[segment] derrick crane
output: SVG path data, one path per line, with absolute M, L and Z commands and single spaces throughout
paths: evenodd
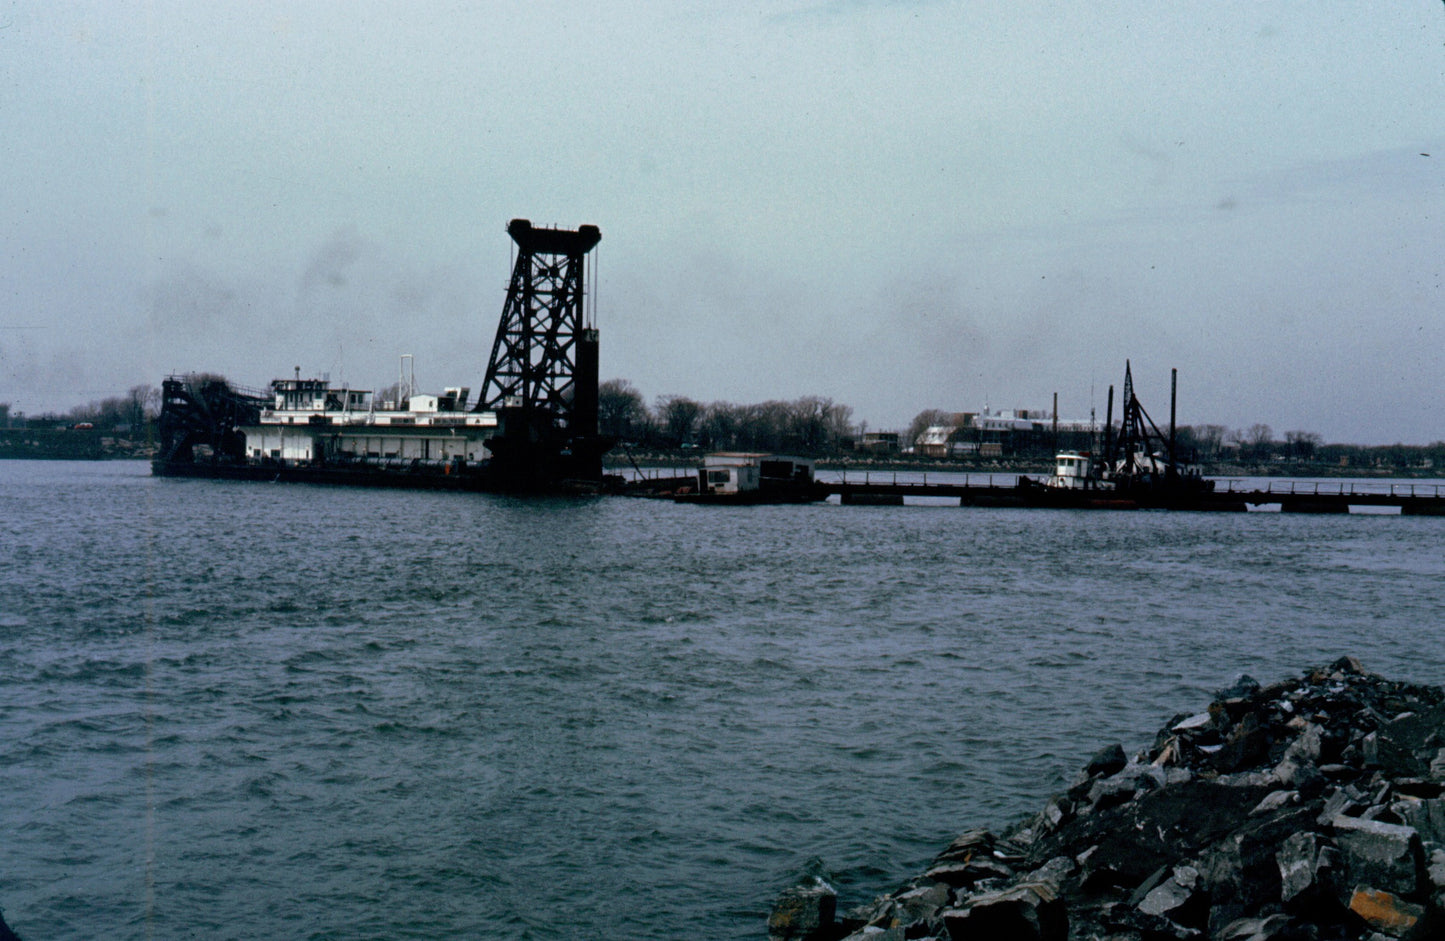
M 1130 365 L 1127 361 L 1123 389 L 1123 412 L 1117 438 L 1113 432 L 1113 386 L 1109 390 L 1104 453 L 1106 469 L 1121 490 L 1145 488 L 1165 491 L 1175 500 L 1211 491 L 1214 484 L 1200 477 L 1196 469 L 1186 466 L 1179 460 L 1176 437 L 1177 370 L 1171 370 L 1171 394 L 1169 431 L 1166 437 L 1144 409 L 1135 392 Z
M 585 258 L 601 239 L 597 226 L 584 225 L 575 230 L 534 227 L 527 219 L 513 219 L 506 229 L 519 249 L 476 411 L 496 411 L 503 432 L 489 443 L 499 476 L 515 480 L 574 477 L 592 480 L 601 479 L 601 456 L 611 443 L 598 437 L 598 330 L 586 315 Z

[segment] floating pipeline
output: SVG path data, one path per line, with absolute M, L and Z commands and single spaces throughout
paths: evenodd
M 1245 676 L 1198 714 L 1178 714 L 1159 730 L 1151 747 L 1130 759 L 1119 744 L 1106 747 L 1090 760 L 1070 789 L 1051 798 L 1038 814 L 999 833 L 970 829 L 952 842 L 921 876 L 872 903 L 839 915 L 827 877 L 812 874 L 777 898 L 767 928 L 773 941 L 902 941 L 909 938 L 961 941 L 1159 941 L 1307 941 L 1445 938 L 1445 690 L 1385 680 L 1349 658 L 1267 687 Z

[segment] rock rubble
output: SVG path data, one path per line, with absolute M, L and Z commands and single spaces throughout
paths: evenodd
M 835 891 L 816 874 L 783 894 L 768 921 L 771 941 L 945 941 L 1312 941 L 1445 939 L 1445 690 L 1386 680 L 1347 657 L 1295 679 L 1264 687 L 1247 676 L 1219 694 L 1204 713 L 1177 715 L 1158 732 L 1151 747 L 1130 759 L 1118 744 L 1095 754 L 1070 789 L 1049 799 L 1040 813 L 997 834 L 983 828 L 966 831 L 941 852 L 921 877 L 871 904 L 837 915 Z

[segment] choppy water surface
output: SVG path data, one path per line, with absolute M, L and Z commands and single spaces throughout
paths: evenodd
M 1445 604 L 1445 519 L 984 510 L 931 507 L 695 507 L 621 499 L 548 500 L 151 479 L 145 465 L 10 462 L 0 462 L 0 902 L 26 938 L 763 937 L 769 901 L 816 855 L 837 877 L 847 906 L 894 887 L 967 826 L 1004 824 L 1034 810 L 1102 744 L 1141 748 L 1172 713 L 1199 707 L 1242 671 L 1268 681 L 1350 652 L 1391 677 L 1445 684 L 1438 616 Z

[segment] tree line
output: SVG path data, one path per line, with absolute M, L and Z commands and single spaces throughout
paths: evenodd
M 161 396 L 160 391 L 149 384 L 133 386 L 125 395 L 108 397 L 77 406 L 63 413 L 46 413 L 32 417 L 12 408 L 9 403 L 0 403 L 0 429 L 21 428 L 53 428 L 87 426 L 99 430 L 120 433 L 142 433 L 148 423 L 157 417 Z
M 828 399 L 809 395 L 792 401 L 772 400 L 760 403 L 701 402 L 682 395 L 661 395 L 650 408 L 641 392 L 628 380 L 612 379 L 599 386 L 599 429 L 602 434 L 646 448 L 686 448 L 786 452 L 819 456 L 847 454 L 855 450 L 867 426 L 853 421 L 853 408 Z M 1296 430 L 1278 436 L 1268 424 L 1257 423 L 1238 430 L 1215 424 L 1188 425 L 1177 428 L 1176 445 L 1182 455 L 1201 464 L 1311 464 L 1317 466 L 1408 469 L 1445 468 L 1445 444 L 1368 446 L 1326 443 L 1318 433 Z M 1087 448 L 1094 444 L 1088 434 L 1051 435 L 1048 421 L 1042 421 L 1031 432 L 1000 436 L 1001 457 L 1025 460 L 1048 460 L 1056 448 Z M 937 409 L 921 410 L 899 436 L 900 450 L 909 451 L 926 429 L 955 423 L 960 414 Z M 970 429 L 959 427 L 957 440 L 969 440 Z
M 681 395 L 662 395 L 650 409 L 641 393 L 627 380 L 615 379 L 599 384 L 599 431 L 624 442 L 651 448 L 697 448 L 707 450 L 788 452 L 806 454 L 830 454 L 845 450 L 856 430 L 852 421 L 853 409 L 823 397 L 807 396 L 791 401 L 772 400 L 760 403 L 740 405 L 726 402 L 703 403 Z
M 750 404 L 698 401 L 682 395 L 662 395 L 650 406 L 631 382 L 615 378 L 599 385 L 599 429 L 601 433 L 643 448 L 784 452 L 817 456 L 840 455 L 854 451 L 867 425 L 853 422 L 853 408 L 816 395 Z M 1278 437 L 1268 424 L 1256 423 L 1240 430 L 1210 423 L 1177 428 L 1177 445 L 1182 455 L 1201 464 L 1312 464 L 1318 466 L 1396 469 L 1445 468 L 1445 440 L 1426 445 L 1367 446 L 1326 443 L 1318 433 L 1291 430 Z M 161 391 L 144 383 L 131 388 L 123 395 L 108 397 L 58 413 L 29 417 L 0 402 L 0 429 L 87 427 L 112 433 L 139 436 L 158 415 Z M 1056 448 L 1088 448 L 1088 436 L 1052 436 L 1045 421 L 1033 432 L 1010 435 L 1001 441 L 1001 457 L 1031 460 L 1049 459 Z M 900 450 L 909 450 L 926 428 L 955 423 L 960 415 L 937 409 L 919 411 L 899 438 Z M 956 440 L 968 440 L 969 429 L 959 428 Z

